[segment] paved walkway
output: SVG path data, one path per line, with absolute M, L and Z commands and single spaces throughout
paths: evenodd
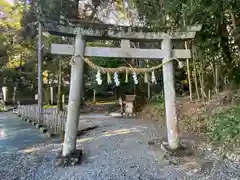
M 0 153 L 9 153 L 13 151 L 18 151 L 23 149 L 28 148 L 39 143 L 42 143 L 47 140 L 47 137 L 42 134 L 36 130 L 33 126 L 21 121 L 17 120 L 14 116 L 9 113 L 0 113 Z
M 49 141 L 46 136 L 42 134 L 34 127 L 30 125 L 25 122 L 21 121 L 9 112 L 5 113 L 0 113 L 0 180 L 16 180 L 27 179 L 36 180 L 35 173 L 36 168 L 42 161 L 37 154 L 29 154 L 29 152 L 33 151 L 35 146 L 36 147 L 39 145 L 45 143 Z

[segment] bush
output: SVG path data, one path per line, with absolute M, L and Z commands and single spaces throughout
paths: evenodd
M 218 142 L 227 142 L 234 138 L 240 134 L 240 107 L 234 107 L 230 109 L 219 113 L 217 113 L 211 117 L 212 119 L 208 130 L 213 141 Z

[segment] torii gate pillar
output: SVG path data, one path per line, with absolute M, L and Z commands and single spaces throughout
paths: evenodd
M 174 73 L 173 62 L 168 60 L 172 58 L 172 46 L 171 39 L 167 37 L 165 37 L 162 42 L 162 48 L 164 52 L 164 54 L 163 63 L 167 63 L 163 65 L 163 73 L 164 89 L 165 109 L 165 116 L 167 128 L 168 140 L 168 145 L 170 149 L 174 150 L 178 148 L 179 146 L 179 142 L 178 123 L 176 109 L 176 99 L 174 83 Z
M 67 118 L 65 129 L 65 133 L 62 156 L 66 156 L 72 153 L 76 150 L 76 142 L 78 126 L 79 121 L 80 109 L 81 97 L 83 88 L 81 87 L 83 83 L 83 76 L 84 60 L 81 58 L 84 57 L 85 43 L 85 42 L 82 35 L 81 34 L 77 34 L 75 38 L 74 58 L 71 63 L 71 72 L 70 89 L 68 105 Z

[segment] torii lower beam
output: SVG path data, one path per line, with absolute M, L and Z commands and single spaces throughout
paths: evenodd
M 84 56 L 89 57 L 115 57 L 128 58 L 149 59 L 161 59 L 165 57 L 165 53 L 164 50 L 160 49 L 147 49 L 127 48 L 125 47 L 119 48 L 99 47 L 85 47 L 85 49 Z M 63 44 L 52 44 L 51 47 L 51 52 L 52 54 L 65 55 L 73 55 L 74 53 L 74 47 L 73 45 Z M 184 59 L 191 58 L 191 51 L 188 49 L 173 49 L 172 52 L 172 57 L 180 59 Z

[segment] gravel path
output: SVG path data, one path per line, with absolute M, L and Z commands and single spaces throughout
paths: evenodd
M 58 168 L 54 166 L 55 157 L 60 150 L 62 145 L 53 140 L 48 139 L 42 135 L 32 126 L 18 120 L 11 115 L 6 113 L 0 113 L 0 180 L 140 180 L 189 180 L 229 180 L 240 179 L 236 171 L 238 164 L 231 163 L 227 162 L 220 166 L 211 178 L 212 172 L 210 170 L 215 171 L 210 167 L 209 171 L 208 168 L 198 171 L 196 160 L 192 159 L 187 160 L 179 165 L 169 165 L 169 161 L 165 160 L 162 152 L 157 144 L 149 146 L 148 141 L 154 139 L 160 139 L 164 136 L 163 129 L 159 124 L 133 119 L 112 118 L 98 115 L 94 116 L 82 116 L 80 122 L 83 128 L 95 125 L 100 125 L 97 129 L 90 131 L 79 139 L 77 144 L 78 148 L 82 148 L 84 153 L 84 158 L 81 166 L 62 168 Z M 212 156 L 207 159 L 211 160 Z

